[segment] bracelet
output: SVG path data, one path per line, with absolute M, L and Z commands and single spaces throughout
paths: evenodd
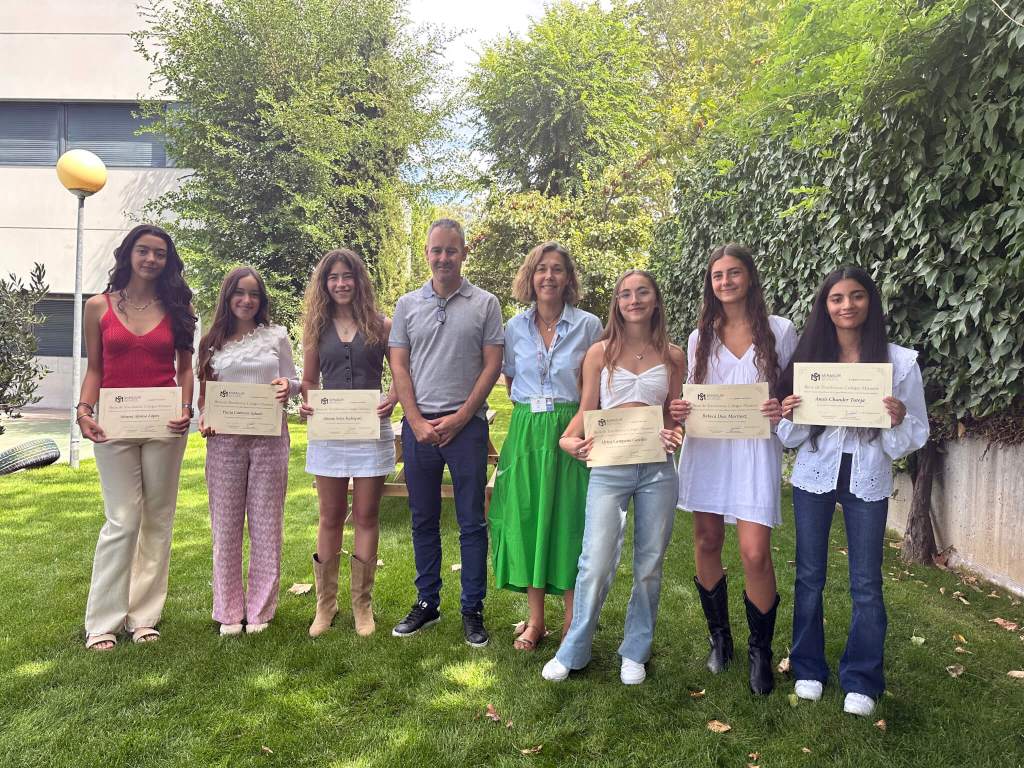
M 76 404 L 75 407 L 76 413 L 79 408 L 85 406 L 89 411 L 89 415 L 95 414 L 95 409 L 93 405 L 87 402 L 81 401 Z
M 92 418 L 93 414 L 89 413 L 89 414 L 84 413 L 79 415 L 78 415 L 75 420 L 76 425 L 79 424 L 80 420 L 83 418 L 88 417 Z

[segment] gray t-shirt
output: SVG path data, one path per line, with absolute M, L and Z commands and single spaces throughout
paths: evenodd
M 504 342 L 500 304 L 495 296 L 473 285 L 463 277 L 461 288 L 446 301 L 444 308 L 444 323 L 439 320 L 439 299 L 430 280 L 419 289 L 403 295 L 396 304 L 388 346 L 409 349 L 410 371 L 418 409 L 425 414 L 457 410 L 466 402 L 483 369 L 483 346 L 503 346 Z M 485 418 L 486 406 L 485 402 L 476 415 Z

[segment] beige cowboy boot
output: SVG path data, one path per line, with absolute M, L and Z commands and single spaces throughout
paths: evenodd
M 351 600 L 356 632 L 361 636 L 371 635 L 375 630 L 375 624 L 371 604 L 371 594 L 375 578 L 376 562 L 366 563 L 352 555 L 351 560 Z
M 315 553 L 313 559 L 313 566 L 316 588 L 317 604 L 315 617 L 309 629 L 309 635 L 314 638 L 319 636 L 329 629 L 338 610 L 337 600 L 340 560 L 340 555 L 336 554 L 322 563 Z

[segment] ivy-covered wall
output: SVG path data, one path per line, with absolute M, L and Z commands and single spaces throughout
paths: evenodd
M 986 1 L 971 6 L 923 53 L 909 61 L 896 88 L 898 106 L 885 108 L 827 146 L 797 149 L 784 136 L 747 147 L 708 137 L 705 156 L 687 161 L 676 173 L 674 215 L 658 229 L 652 267 L 663 284 L 675 339 L 682 339 L 694 326 L 707 256 L 715 245 L 730 241 L 745 242 L 756 250 L 770 308 L 802 326 L 818 283 L 827 272 L 845 262 L 866 267 L 878 281 L 887 305 L 892 340 L 919 350 L 933 416 L 951 427 L 956 419 L 968 424 L 997 413 L 1023 425 L 1018 404 L 1024 394 L 1024 31 Z

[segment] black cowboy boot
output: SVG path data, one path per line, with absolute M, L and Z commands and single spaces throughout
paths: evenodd
M 699 595 L 701 604 L 709 629 L 709 641 L 711 649 L 706 662 L 707 668 L 714 674 L 720 673 L 733 658 L 733 643 L 728 612 L 727 587 L 726 575 L 725 574 L 710 592 L 704 588 L 695 576 L 694 581 Z
M 744 601 L 750 634 L 748 643 L 749 665 L 749 682 L 751 690 L 756 694 L 767 695 L 771 693 L 774 687 L 772 642 L 774 635 L 777 610 L 780 600 L 777 594 L 772 606 L 767 613 L 761 613 L 744 592 Z

